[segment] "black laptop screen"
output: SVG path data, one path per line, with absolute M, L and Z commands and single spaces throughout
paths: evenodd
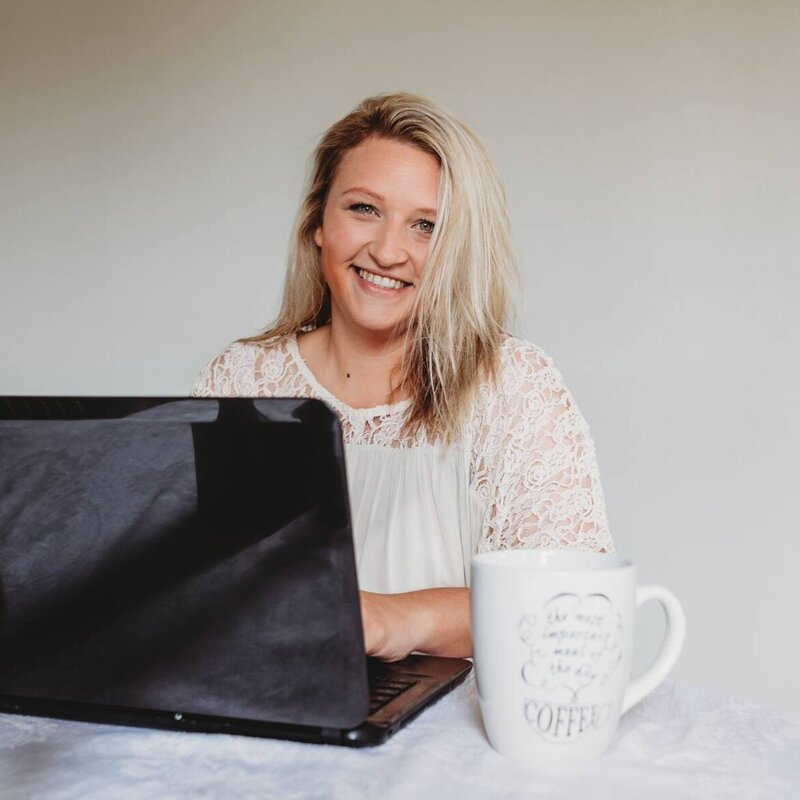
M 63 701 L 342 727 L 359 723 L 366 714 L 366 682 L 340 430 L 334 414 L 316 400 L 4 398 L 0 408 L 0 694 Z

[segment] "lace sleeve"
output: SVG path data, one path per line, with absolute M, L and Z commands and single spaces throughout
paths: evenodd
M 192 396 L 201 397 L 220 397 L 255 396 L 255 349 L 235 342 L 214 358 L 201 370 L 192 388 Z
M 552 361 L 533 345 L 509 338 L 504 346 L 496 386 L 482 386 L 480 394 L 481 411 L 472 434 L 471 472 L 472 483 L 486 510 L 479 549 L 490 550 L 520 546 L 615 551 L 608 528 L 605 506 L 594 449 L 587 425 Z

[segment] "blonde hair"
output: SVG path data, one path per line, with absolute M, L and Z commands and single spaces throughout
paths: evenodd
M 322 276 L 319 251 L 313 236 L 321 224 L 328 193 L 344 154 L 372 136 L 410 143 L 435 156 L 440 164 L 437 218 L 410 322 L 406 329 L 406 346 L 400 366 L 400 385 L 410 390 L 412 402 L 406 425 L 411 432 L 423 426 L 430 440 L 457 438 L 479 380 L 494 376 L 500 347 L 505 335 L 509 296 L 518 274 L 515 254 L 511 245 L 508 213 L 502 182 L 483 144 L 469 129 L 425 98 L 409 94 L 386 94 L 365 99 L 353 111 L 327 129 L 315 151 L 308 186 L 294 225 L 281 307 L 276 321 L 262 334 L 242 341 L 261 341 L 330 323 L 330 294 Z

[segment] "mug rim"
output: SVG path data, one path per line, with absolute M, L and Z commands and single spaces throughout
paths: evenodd
M 594 551 L 582 551 L 559 549 L 547 549 L 527 547 L 475 553 L 472 558 L 472 566 L 498 570 L 533 571 L 538 572 L 571 574 L 604 573 L 632 569 L 636 566 L 633 562 L 614 553 L 606 553 Z

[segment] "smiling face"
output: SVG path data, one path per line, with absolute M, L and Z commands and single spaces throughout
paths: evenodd
M 435 221 L 440 167 L 435 157 L 412 144 L 373 136 L 347 152 L 342 159 L 328 193 L 321 226 L 315 231 L 314 240 L 320 251 L 322 274 L 331 294 L 331 326 L 345 328 L 351 334 L 371 341 L 387 339 L 410 315 L 424 266 Z

